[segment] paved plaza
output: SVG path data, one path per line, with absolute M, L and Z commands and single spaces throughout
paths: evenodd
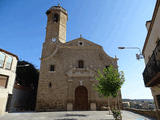
M 24 113 L 8 113 L 2 116 L 0 116 L 0 120 L 114 120 L 112 115 L 109 115 L 107 111 L 72 111 L 70 112 L 40 112 Z M 123 120 L 153 120 L 137 114 L 130 112 L 126 111 L 122 111 Z

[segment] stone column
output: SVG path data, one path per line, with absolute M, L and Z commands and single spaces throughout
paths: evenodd
M 73 104 L 71 103 L 67 103 L 67 111 L 73 111 Z
M 93 89 L 94 85 L 94 79 L 92 78 L 90 78 L 90 85 L 91 83 L 90 92 L 90 110 L 95 111 L 96 111 L 97 107 L 96 106 L 96 99 L 95 101 L 96 96 L 96 94 L 95 96 L 96 92 L 94 88 Z
M 67 98 L 67 111 L 72 111 L 73 109 L 73 97 L 72 92 L 75 92 L 73 90 L 72 83 L 73 85 L 72 81 L 74 81 L 72 79 L 68 79 L 68 89 L 67 93 L 68 91 Z

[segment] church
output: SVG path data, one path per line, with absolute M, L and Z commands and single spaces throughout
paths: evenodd
M 47 18 L 46 36 L 42 51 L 41 60 L 39 81 L 38 86 L 36 107 L 36 111 L 57 111 L 66 110 L 70 111 L 75 110 L 102 110 L 103 107 L 108 106 L 108 102 L 112 106 L 121 107 L 121 91 L 116 98 L 106 98 L 98 94 L 95 89 L 95 85 L 98 81 L 95 79 L 98 70 L 102 70 L 110 65 L 112 65 L 118 69 L 117 62 L 117 57 L 113 58 L 107 55 L 101 46 L 90 41 L 85 39 L 81 35 L 79 38 L 66 42 L 66 24 L 68 19 L 68 15 L 66 10 L 60 6 L 53 6 L 46 12 Z

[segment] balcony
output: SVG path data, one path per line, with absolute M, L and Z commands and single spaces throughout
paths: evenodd
M 159 41 L 154 51 L 153 52 L 153 53 L 147 64 L 143 73 L 143 77 L 144 81 L 146 87 L 151 87 L 155 85 L 160 83 L 160 43 Z

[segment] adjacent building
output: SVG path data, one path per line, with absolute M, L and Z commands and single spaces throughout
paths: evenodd
M 144 71 L 143 74 L 144 82 L 146 87 L 150 87 L 153 95 L 157 111 L 158 120 L 160 120 L 160 0 L 157 0 L 157 1 L 153 15 L 152 20 L 146 22 L 146 26 L 148 30 L 148 32 L 144 45 L 143 50 L 143 54 L 145 61 L 146 66 Z
M 18 61 L 17 65 L 16 76 L 15 84 L 14 85 L 12 98 L 9 107 L 9 112 L 16 112 L 29 111 L 33 111 L 35 110 L 36 100 L 37 91 L 38 83 L 39 72 L 38 71 L 34 66 L 34 65 L 26 61 Z
M 118 96 L 115 98 L 105 98 L 97 93 L 95 89 L 95 85 L 98 81 L 95 78 L 97 74 L 97 70 L 102 70 L 112 64 L 116 68 L 118 68 L 117 63 L 117 57 L 113 58 L 106 54 L 101 46 L 85 39 L 81 35 L 79 38 L 66 42 L 66 25 L 68 18 L 67 11 L 60 6 L 52 6 L 46 13 L 48 18 L 47 22 L 45 43 L 43 43 L 43 47 L 41 59 L 40 74 L 38 89 L 36 109 L 37 111 L 72 110 L 99 110 L 103 107 L 108 105 L 108 99 L 111 106 L 121 107 L 121 93 L 119 92 Z
M 8 105 L 12 94 L 12 92 L 13 88 L 16 75 L 16 69 L 18 57 L 15 55 L 2 49 L 0 49 L 0 114 L 3 114 L 7 109 L 7 103 Z

